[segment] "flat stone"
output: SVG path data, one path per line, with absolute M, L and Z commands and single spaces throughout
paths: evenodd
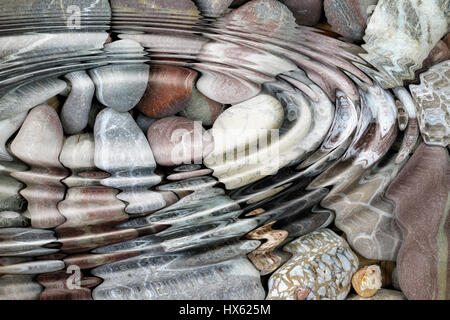
M 253 0 L 244 4 L 224 17 L 223 22 L 235 28 L 245 28 L 249 30 L 255 30 L 257 29 L 269 36 L 273 35 L 280 34 L 284 31 L 289 30 L 293 31 L 297 25 L 293 14 L 285 5 L 278 1 L 272 0 Z
M 284 118 L 284 111 L 280 102 L 271 96 L 266 94 L 261 94 L 253 98 L 233 106 L 225 110 L 216 120 L 211 131 L 210 131 L 214 139 L 214 150 L 210 157 L 220 157 L 227 152 L 233 154 L 235 149 L 241 152 L 246 148 L 255 147 L 258 142 L 269 141 L 272 130 L 278 130 L 282 125 Z M 209 163 L 208 158 L 204 162 Z
M 171 181 L 175 181 L 189 179 L 191 178 L 205 176 L 210 174 L 214 172 L 213 171 L 209 169 L 203 169 L 199 170 L 196 170 L 187 172 L 175 173 L 168 176 L 167 175 L 167 180 Z

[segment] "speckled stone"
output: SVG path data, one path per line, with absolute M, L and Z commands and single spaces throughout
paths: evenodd
M 297 300 L 296 290 L 300 289 L 304 290 L 307 289 L 311 291 L 306 298 L 308 300 L 318 300 L 323 299 L 344 300 L 347 296 L 351 287 L 351 280 L 352 274 L 358 269 L 358 258 L 351 250 L 346 241 L 328 229 L 322 229 L 311 233 L 295 240 L 284 247 L 284 251 L 292 253 L 293 257 L 274 273 L 269 280 L 269 290 L 267 299 L 272 300 Z

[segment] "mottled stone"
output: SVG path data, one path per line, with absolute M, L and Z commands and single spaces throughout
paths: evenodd
M 352 0 L 348 1 L 336 0 L 324 0 L 324 8 L 328 23 L 332 26 L 333 31 L 351 40 L 362 40 L 367 25 L 367 21 L 370 13 L 370 9 L 377 4 L 378 0 Z
M 292 12 L 284 5 L 281 2 L 273 0 L 253 0 L 244 4 L 224 17 L 223 21 L 232 28 L 244 28 L 250 30 L 258 30 L 270 36 L 280 34 L 280 35 L 287 30 L 293 31 L 297 25 Z
M 67 98 L 61 111 L 61 121 L 66 134 L 75 134 L 83 130 L 87 126 L 93 97 L 95 92 L 95 86 L 91 79 L 85 71 L 77 71 L 65 75 L 65 78 L 70 82 L 71 88 L 70 93 Z
M 52 108 L 46 105 L 42 105 L 33 109 L 28 115 L 20 130 L 11 145 L 11 150 L 14 155 L 32 168 L 29 171 L 12 173 L 11 176 L 25 183 L 28 186 L 20 192 L 28 202 L 28 210 L 31 216 L 31 223 L 33 228 L 53 228 L 64 222 L 64 218 L 57 209 L 57 203 L 64 198 L 65 190 L 63 185 L 60 181 L 67 176 L 67 171 L 59 161 L 59 155 L 61 151 L 63 143 L 63 131 L 61 123 L 57 114 Z
M 432 145 L 436 145 L 444 147 L 448 146 L 450 142 L 450 59 L 431 67 L 427 72 L 420 74 L 421 85 L 410 85 L 411 93 L 416 102 L 417 114 L 421 133 L 425 143 Z
M 222 104 L 236 104 L 254 97 L 261 91 L 261 85 L 230 73 L 223 70 L 217 70 L 212 66 L 205 64 L 203 64 L 196 67 L 201 72 L 201 76 L 198 80 L 196 85 L 198 90 L 204 95 L 210 99 L 218 102 Z
M 395 201 L 397 210 L 397 220 L 403 234 L 403 243 L 400 249 L 397 259 L 398 280 L 403 293 L 411 300 L 420 299 L 449 300 L 450 282 L 448 244 L 450 235 L 449 220 L 450 160 L 447 149 L 439 147 L 421 144 L 385 193 L 387 197 Z
M 393 284 L 394 272 L 396 265 L 395 261 L 382 261 L 370 259 L 367 259 L 362 256 L 358 254 L 357 254 L 359 261 L 359 268 L 363 268 L 371 266 L 375 266 L 379 267 L 380 271 L 381 283 L 381 287 L 386 288 L 384 287 L 389 287 Z
M 350 291 L 352 274 L 357 270 L 358 264 L 358 258 L 352 251 L 344 239 L 340 237 L 330 230 L 326 229 L 315 231 L 294 241 L 285 246 L 283 250 L 293 254 L 293 257 L 274 273 L 269 280 L 269 290 L 267 299 L 272 300 L 296 300 L 296 296 L 295 292 L 299 289 L 305 290 L 306 289 L 311 290 L 306 300 L 318 300 L 323 299 L 344 300 Z
M 168 117 L 157 121 L 151 125 L 147 133 L 147 136 L 155 156 L 156 161 L 159 165 L 168 166 L 173 166 L 183 164 L 191 164 L 202 163 L 203 157 L 210 153 L 213 147 L 213 139 L 210 134 L 206 132 L 204 128 L 197 122 L 180 117 Z

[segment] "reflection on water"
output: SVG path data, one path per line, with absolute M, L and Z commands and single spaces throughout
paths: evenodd
M 279 248 L 294 239 L 334 223 L 345 232 L 352 248 L 369 258 L 394 261 L 402 238 L 393 220 L 393 208 L 381 195 L 406 161 L 417 139 L 418 130 L 398 131 L 395 97 L 372 80 L 377 72 L 361 56 L 366 52 L 357 45 L 341 41 L 316 28 L 298 25 L 291 11 L 277 1 L 257 0 L 230 11 L 226 6 L 209 7 L 201 0 L 204 17 L 193 1 L 122 0 L 0 1 L 0 123 L 23 115 L 16 125 L 12 125 L 5 142 L 22 126 L 26 112 L 57 95 L 68 96 L 62 117 L 64 132 L 50 107 L 32 109 L 9 150 L 15 157 L 0 163 L 1 172 L 15 177 L 2 180 L 2 211 L 18 211 L 31 227 L 55 230 L 53 239 L 47 231 L 0 231 L 0 237 L 9 248 L 5 254 L 0 244 L 0 256 L 18 255 L 22 260 L 0 259 L 0 265 L 19 265 L 14 279 L 0 279 L 0 288 L 10 286 L 17 298 L 31 298 L 20 293 L 19 286 L 34 286 L 36 280 L 45 287 L 45 298 L 87 298 L 102 299 L 262 299 L 266 296 L 259 275 L 271 274 L 290 257 Z M 207 129 L 193 145 L 203 142 L 207 134 L 216 140 L 216 147 L 204 154 L 203 166 L 172 169 L 170 159 L 155 153 L 158 147 L 165 156 L 172 141 L 166 141 L 162 133 L 148 143 L 146 135 L 155 118 L 179 113 L 201 121 Z M 70 265 L 80 266 L 88 284 L 73 290 L 52 291 L 58 283 L 64 283 L 70 274 L 53 273 Z M 258 138 L 255 129 L 276 130 L 277 136 L 264 145 L 249 146 Z M 33 261 L 52 260 L 54 269 L 33 270 Z M 354 224 L 370 211 L 372 215 L 366 229 L 360 230 Z M 219 146 L 219 136 L 226 140 L 234 134 L 237 139 L 236 145 Z M 3 203 L 15 197 L 11 202 L 28 201 L 28 209 Z M 389 233 L 390 241 L 377 237 L 376 233 Z M 24 278 L 27 273 L 41 274 L 38 279 Z M 180 119 L 172 125 L 189 130 Z M 244 150 L 225 157 L 226 153 L 239 147 Z M 47 249 L 49 243 L 59 243 L 60 249 Z M 72 127 L 71 121 L 80 121 L 83 125 Z M 392 161 L 400 152 L 402 161 Z M 5 226 L 18 227 L 15 220 Z M 359 191 L 367 195 L 357 200 Z M 396 145 L 404 141 L 401 151 Z M 29 140 L 36 144 L 28 149 Z M 165 160 L 168 167 L 159 166 Z

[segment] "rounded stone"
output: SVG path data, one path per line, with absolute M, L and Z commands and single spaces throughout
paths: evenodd
M 213 147 L 213 137 L 202 127 L 200 123 L 181 117 L 168 117 L 159 120 L 152 124 L 148 130 L 147 136 L 154 154 L 156 162 L 160 165 L 165 166 L 173 166 L 183 164 L 189 164 L 196 163 L 201 164 L 203 157 L 210 153 Z

